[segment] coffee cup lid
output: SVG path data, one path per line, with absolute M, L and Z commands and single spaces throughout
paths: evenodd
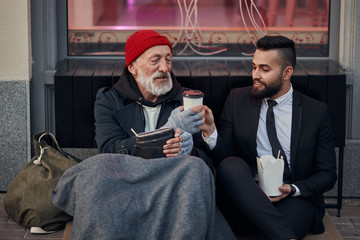
M 202 98 L 204 96 L 203 92 L 202 92 L 198 90 L 187 90 L 183 92 L 183 97 L 194 98 Z

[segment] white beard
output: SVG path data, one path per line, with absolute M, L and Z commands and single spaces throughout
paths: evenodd
M 173 85 L 171 76 L 169 72 L 163 73 L 159 71 L 154 72 L 150 78 L 144 75 L 141 69 L 138 69 L 138 76 L 136 80 L 143 86 L 146 90 L 147 91 L 155 96 L 158 96 L 163 95 L 167 93 L 172 89 Z M 155 82 L 155 78 L 162 77 L 165 73 L 169 81 L 156 84 Z

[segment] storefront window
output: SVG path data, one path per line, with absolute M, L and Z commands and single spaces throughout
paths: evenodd
M 174 46 L 173 56 L 206 56 L 227 57 L 248 56 L 254 52 L 254 42 L 266 34 L 287 36 L 295 41 L 298 57 L 327 57 L 329 53 L 329 43 L 328 39 L 329 27 L 329 0 L 192 0 L 68 0 L 68 55 L 73 56 L 106 55 L 113 55 L 124 56 L 125 41 L 134 32 L 141 29 L 152 29 L 168 37 Z

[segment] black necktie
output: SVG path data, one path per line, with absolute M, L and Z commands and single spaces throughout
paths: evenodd
M 279 141 L 277 137 L 275 125 L 275 120 L 273 111 L 273 107 L 278 103 L 276 101 L 268 99 L 267 101 L 268 103 L 268 107 L 266 119 L 266 126 L 269 140 L 272 148 L 272 152 L 274 157 L 277 158 L 279 150 L 280 150 L 280 156 L 282 156 L 284 161 L 284 182 L 286 183 L 290 183 L 291 181 L 291 174 L 288 165 L 287 158 Z

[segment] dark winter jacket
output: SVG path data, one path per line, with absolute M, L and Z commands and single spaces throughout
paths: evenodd
M 176 80 L 175 76 L 172 73 L 173 85 L 173 89 L 168 93 L 159 97 L 157 101 L 153 103 L 144 99 L 131 73 L 125 68 L 118 82 L 111 88 L 103 88 L 98 91 L 96 98 L 94 113 L 95 115 L 95 138 L 100 153 L 120 153 L 134 155 L 135 136 L 131 129 L 132 127 L 138 133 L 144 132 L 145 128 L 145 120 L 142 105 L 153 107 L 162 104 L 156 128 L 160 128 L 167 122 L 172 110 L 182 105 L 182 93 L 184 90 Z M 211 167 L 211 160 L 206 154 L 209 150 L 207 145 L 203 140 L 200 133 L 193 135 L 194 145 L 192 155 L 200 157 Z

